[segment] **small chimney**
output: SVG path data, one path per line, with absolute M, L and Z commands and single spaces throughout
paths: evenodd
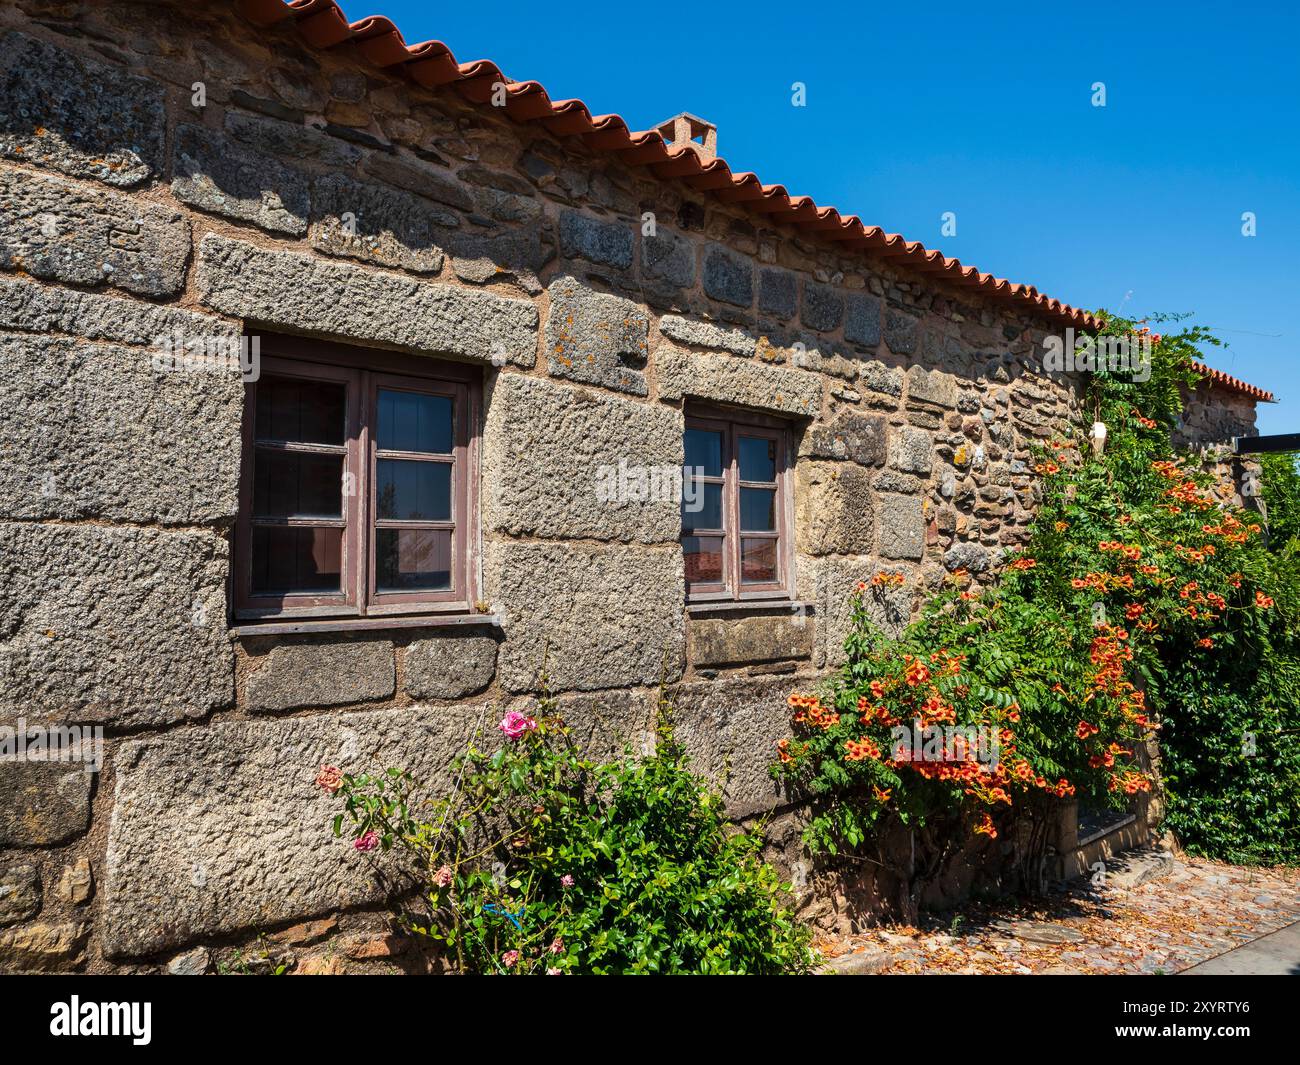
M 689 113 L 683 112 L 659 124 L 655 128 L 672 148 L 691 147 L 703 163 L 713 160 L 717 153 L 717 126 Z

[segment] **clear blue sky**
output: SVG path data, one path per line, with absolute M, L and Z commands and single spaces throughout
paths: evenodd
M 761 0 L 732 4 L 664 0 L 651 4 L 496 0 L 455 5 L 416 0 L 341 0 L 350 19 L 386 13 L 410 41 L 440 39 L 463 61 L 491 58 L 512 78 L 540 80 L 554 99 L 580 97 L 596 113 L 617 112 L 639 130 L 686 109 L 718 124 L 720 152 L 730 164 L 963 260 L 1078 306 L 1136 313 L 1191 311 L 1229 344 L 1207 354 L 1212 365 L 1276 393 L 1282 402 L 1260 406 L 1260 432 L 1300 432 L 1300 389 L 1295 312 L 1300 305 L 1300 17 L 1291 3 L 844 3 L 776 4 Z M 941 214 L 957 214 L 957 235 L 941 237 Z M 791 106 L 791 85 L 807 85 L 807 107 Z M 1243 237 L 1241 215 L 1254 211 L 1259 235 Z M 1106 83 L 1106 107 L 1091 106 L 1092 84 Z

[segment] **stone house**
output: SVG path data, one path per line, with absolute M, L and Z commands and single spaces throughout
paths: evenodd
M 96 971 L 203 967 L 208 952 L 270 932 L 291 943 L 332 936 L 359 966 L 390 964 L 374 887 L 326 830 L 333 805 L 313 782 L 320 765 L 400 764 L 436 782 L 472 732 L 536 694 L 541 670 L 582 739 L 599 751 L 646 743 L 660 681 L 676 685 L 679 725 L 701 769 L 718 777 L 737 818 L 782 806 L 766 769 L 788 722 L 785 698 L 837 665 L 853 585 L 886 567 L 908 580 L 877 605 L 881 624 L 897 627 L 949 569 L 984 577 L 1023 535 L 1036 501 L 1031 447 L 1080 417 L 1077 377 L 1043 372 L 1038 354 L 1047 335 L 1096 323 L 1085 313 L 728 169 L 710 124 L 686 114 L 644 133 L 430 42 L 409 46 L 383 17 L 348 24 L 332 0 L 164 2 L 17 0 L 0 11 L 0 727 L 102 727 L 104 754 L 96 767 L 32 757 L 0 763 L 0 970 L 80 968 Z M 1225 395 L 1242 421 L 1265 394 L 1206 372 L 1207 425 Z

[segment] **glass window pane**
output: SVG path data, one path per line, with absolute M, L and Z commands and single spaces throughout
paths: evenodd
M 742 481 L 776 482 L 776 442 L 770 439 L 741 436 L 738 439 L 738 454 L 739 476 Z
M 377 516 L 382 519 L 437 521 L 451 520 L 451 463 L 381 459 L 377 461 L 376 486 Z
M 771 583 L 777 581 L 777 540 L 769 538 L 742 538 L 741 549 L 742 553 L 741 566 L 743 583 Z
M 257 439 L 336 445 L 344 445 L 346 428 L 346 386 L 341 383 L 314 381 L 266 375 L 256 384 L 255 435 Z
M 378 591 L 446 590 L 451 588 L 452 530 L 419 530 L 382 528 L 376 530 L 376 557 L 375 561 L 376 587 Z
M 723 557 L 724 541 L 722 537 L 697 537 L 689 536 L 682 539 L 686 580 L 691 583 L 721 583 L 723 576 Z
M 271 527 L 254 526 L 252 532 L 252 590 L 254 594 L 281 593 L 339 593 L 341 589 L 342 551 L 343 530 L 336 528 Z
M 683 529 L 687 530 L 700 529 L 724 529 L 722 499 L 722 485 L 705 483 L 694 481 L 683 481 L 682 517 Z
M 452 401 L 450 397 L 381 389 L 378 394 L 377 445 L 379 449 L 445 454 L 451 454 L 453 438 Z
M 685 466 L 687 470 L 702 476 L 722 476 L 722 432 L 688 428 L 685 434 Z
M 775 511 L 776 491 L 772 489 L 741 488 L 740 493 L 740 521 L 742 531 L 776 531 L 776 516 Z
M 255 453 L 253 514 L 257 517 L 342 517 L 342 456 L 287 452 L 259 448 Z

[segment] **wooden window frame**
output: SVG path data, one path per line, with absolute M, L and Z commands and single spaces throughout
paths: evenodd
M 292 618 L 378 618 L 420 615 L 474 614 L 479 584 L 478 474 L 482 393 L 482 369 L 425 357 L 302 338 L 261 335 L 261 374 L 345 383 L 346 387 L 344 446 L 290 445 L 286 449 L 344 455 L 344 473 L 352 475 L 355 491 L 343 496 L 343 519 L 253 520 L 253 504 L 257 382 L 246 383 L 243 417 L 239 512 L 235 533 L 232 599 L 236 619 L 253 621 Z M 340 593 L 252 594 L 252 531 L 255 524 L 343 527 Z M 374 542 L 376 528 L 428 529 L 452 527 L 451 589 L 387 592 L 376 590 Z M 372 443 L 380 388 L 446 395 L 453 399 L 453 439 L 450 457 L 378 450 Z M 450 463 L 452 516 L 449 521 L 377 519 L 377 464 L 380 458 Z
M 722 478 L 704 477 L 706 483 L 722 483 L 723 530 L 693 529 L 680 535 L 721 537 L 723 541 L 722 582 L 687 582 L 687 603 L 776 602 L 792 600 L 795 586 L 792 443 L 790 422 L 758 413 L 692 403 L 686 410 L 685 428 L 722 432 Z M 773 440 L 776 444 L 776 482 L 747 482 L 739 480 L 738 436 L 747 436 Z M 743 533 L 740 528 L 740 489 L 744 487 L 771 488 L 774 483 L 776 492 L 774 532 Z M 741 555 L 742 540 L 755 538 L 776 540 L 777 579 L 773 582 L 745 584 L 742 580 Z

